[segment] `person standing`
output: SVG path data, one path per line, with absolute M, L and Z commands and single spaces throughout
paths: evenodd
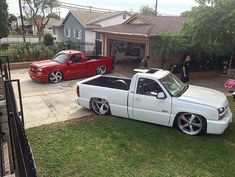
M 181 74 L 181 81 L 185 83 L 188 82 L 189 82 L 189 70 L 191 57 L 188 55 L 183 63 Z
M 142 59 L 140 63 L 140 67 L 148 68 L 148 63 L 150 58 L 151 57 L 147 56 L 146 57 Z

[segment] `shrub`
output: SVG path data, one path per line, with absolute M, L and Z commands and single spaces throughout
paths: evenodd
M 10 62 L 18 62 L 35 61 L 44 59 L 48 59 L 52 58 L 55 54 L 61 51 L 61 50 L 72 49 L 78 50 L 80 48 L 79 45 L 75 44 L 71 42 L 62 42 L 60 43 L 55 43 L 54 45 L 48 46 L 47 46 L 43 44 L 34 44 L 26 43 L 23 45 L 19 46 L 15 46 L 14 48 L 3 51 L 0 51 L 0 55 L 4 56 L 8 56 L 10 60 Z
M 43 38 L 43 42 L 45 46 L 52 46 L 53 44 L 53 36 L 52 35 L 48 33 L 49 34 L 45 34 Z
M 0 45 L 0 48 L 3 50 L 7 50 L 9 48 L 9 44 L 5 43 L 4 43 Z

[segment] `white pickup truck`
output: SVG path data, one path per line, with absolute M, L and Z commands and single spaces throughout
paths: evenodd
M 86 108 L 91 109 L 98 114 L 111 114 L 116 116 L 128 118 L 177 128 L 184 133 L 191 135 L 196 135 L 205 133 L 216 134 L 222 134 L 232 120 L 232 114 L 226 96 L 221 92 L 211 89 L 182 83 L 178 78 L 168 71 L 156 69 L 152 69 L 148 70 L 144 70 L 144 72 L 135 74 L 132 79 L 98 75 L 87 79 L 77 83 L 77 100 L 78 104 Z

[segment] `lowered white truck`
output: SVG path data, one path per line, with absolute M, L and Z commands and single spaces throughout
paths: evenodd
M 143 121 L 177 128 L 184 133 L 191 135 L 196 135 L 205 133 L 216 134 L 222 134 L 232 120 L 232 114 L 226 96 L 221 92 L 211 89 L 182 83 L 178 78 L 168 71 L 156 69 L 151 69 L 149 70 L 144 70 L 144 72 L 135 74 L 132 79 L 107 76 L 95 76 L 77 83 L 77 100 L 78 104 L 86 108 L 91 109 L 98 114 L 111 114 L 115 116 L 123 117 Z

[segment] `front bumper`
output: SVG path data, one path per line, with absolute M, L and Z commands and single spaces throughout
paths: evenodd
M 36 80 L 44 83 L 48 83 L 48 75 L 46 74 L 37 74 L 37 73 L 30 70 L 28 70 L 29 76 L 34 80 Z
M 218 121 L 212 120 L 207 120 L 207 133 L 210 134 L 222 134 L 228 126 L 230 122 L 231 124 L 232 120 L 232 113 L 229 107 L 227 113 L 225 116 L 222 120 L 216 120 Z

